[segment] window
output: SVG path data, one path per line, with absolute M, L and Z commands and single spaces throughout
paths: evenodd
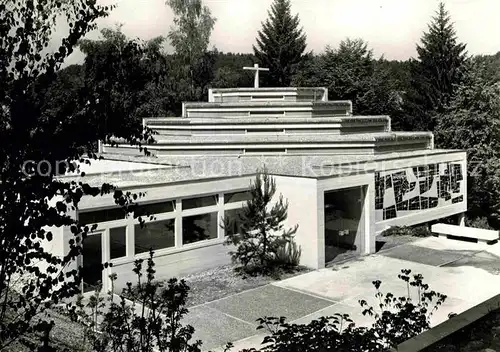
M 164 202 L 155 203 L 147 204 L 139 204 L 137 210 L 134 215 L 137 216 L 143 216 L 147 214 L 157 214 L 170 212 L 174 211 L 175 208 L 174 201 L 168 201 Z
M 125 219 L 126 214 L 124 210 L 120 207 L 118 208 L 113 208 L 96 211 L 86 212 L 79 212 L 78 215 L 79 222 L 82 224 L 93 224 L 110 221 L 117 220 Z
M 102 273 L 103 269 L 102 262 L 102 241 L 101 243 L 102 233 L 98 233 L 96 234 L 92 234 L 86 237 L 83 241 L 83 251 L 82 255 L 83 259 L 83 266 L 82 270 L 83 288 L 84 292 L 93 291 L 101 281 L 102 283 Z
M 182 238 L 182 243 L 185 244 L 193 243 L 205 240 L 217 238 L 218 222 L 218 212 L 214 212 L 212 213 L 205 214 L 183 217 L 182 220 L 183 231 Z
M 236 209 L 226 210 L 224 214 L 225 218 L 225 223 L 226 221 L 228 225 L 229 226 L 225 227 L 225 235 L 232 235 L 238 233 L 239 233 L 240 214 L 243 214 L 243 210 L 242 208 L 238 208 Z
M 224 203 L 231 203 L 250 200 L 252 197 L 250 191 L 240 191 L 242 192 L 238 192 L 228 193 L 224 194 Z
M 135 254 L 149 252 L 150 249 L 155 250 L 173 247 L 175 246 L 175 219 L 168 219 L 168 220 L 153 222 L 147 222 L 142 228 L 140 224 L 135 225 Z
M 126 227 L 120 227 L 116 228 L 112 228 L 109 230 L 110 244 L 110 259 L 120 258 L 126 256 Z
M 203 207 L 212 206 L 216 205 L 218 200 L 218 199 L 217 195 L 212 195 L 210 196 L 201 197 L 197 198 L 183 199 L 182 202 L 182 209 L 185 210 Z

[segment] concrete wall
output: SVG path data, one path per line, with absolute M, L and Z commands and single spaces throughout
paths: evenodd
M 288 217 L 285 223 L 285 228 L 290 228 L 298 224 L 299 226 L 295 238 L 296 243 L 300 246 L 302 251 L 300 263 L 311 268 L 320 268 L 320 252 L 317 247 L 321 245 L 318 226 L 317 207 L 317 179 L 298 178 L 281 176 L 273 176 L 276 182 L 277 192 L 273 201 L 278 201 L 280 193 L 287 200 L 289 205 L 288 212 Z

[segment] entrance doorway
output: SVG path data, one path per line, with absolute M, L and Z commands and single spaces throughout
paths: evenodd
M 98 284 L 102 282 L 102 233 L 95 234 L 89 234 L 83 242 L 83 251 L 82 255 L 83 265 L 82 277 L 83 285 L 83 292 L 87 292 L 95 290 Z
M 364 223 L 362 220 L 363 208 L 366 194 L 364 186 L 324 192 L 325 246 L 325 263 L 340 261 L 356 255 L 361 252 L 363 242 L 361 241 L 364 234 Z

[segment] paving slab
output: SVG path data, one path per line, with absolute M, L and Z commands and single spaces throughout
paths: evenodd
M 449 239 L 443 236 L 437 237 L 434 236 L 421 239 L 412 243 L 412 245 L 416 246 L 429 248 L 438 250 L 449 251 L 486 251 L 500 255 L 500 243 L 490 245 L 483 242 L 474 243 L 474 242 L 463 241 L 456 239 Z
M 354 307 L 350 306 L 340 303 L 330 306 L 306 316 L 292 321 L 292 323 L 297 324 L 307 324 L 314 320 L 324 317 L 333 316 L 338 313 L 339 314 L 345 314 L 349 315 L 349 318 L 352 319 L 356 326 L 363 326 L 368 327 L 374 322 L 373 318 L 367 315 L 364 316 L 362 313 L 363 309 L 358 305 L 358 307 Z
M 451 263 L 445 264 L 444 267 L 457 267 L 468 266 L 476 268 L 482 269 L 492 274 L 500 274 L 500 259 L 497 255 L 487 252 L 480 252 L 471 256 L 465 257 Z
M 364 294 L 374 295 L 375 291 L 372 281 L 376 280 L 381 280 L 384 286 L 391 282 L 396 282 L 400 285 L 405 284 L 398 277 L 402 269 L 408 269 L 412 270 L 412 274 L 421 274 L 426 278 L 431 278 L 437 276 L 435 267 L 379 255 L 366 256 L 363 261 L 357 261 L 344 266 L 339 270 L 333 270 L 329 268 L 319 270 L 272 284 L 274 285 L 293 289 L 323 297 L 339 302 L 343 302 L 344 300 Z
M 415 245 L 408 244 L 395 247 L 383 252 L 381 255 L 393 258 L 400 259 L 433 266 L 439 266 L 459 259 L 470 253 L 464 253 L 439 250 Z
M 246 335 L 239 340 L 233 339 L 237 351 L 244 348 L 259 347 L 264 335 L 257 335 L 255 319 L 265 316 L 285 316 L 289 322 L 304 324 L 323 316 L 331 316 L 336 313 L 347 314 L 353 319 L 357 326 L 369 326 L 374 322 L 372 317 L 362 315 L 363 310 L 358 301 L 363 299 L 376 308 L 379 302 L 375 297 L 376 291 L 371 281 L 378 280 L 382 281 L 381 290 L 384 294 L 390 292 L 398 296 L 407 296 L 407 284 L 398 277 L 402 269 L 411 269 L 411 275 L 422 274 L 425 282 L 431 289 L 448 296 L 447 301 L 431 316 L 431 325 L 436 325 L 447 319 L 449 313 L 460 313 L 500 293 L 500 274 L 493 269 L 500 266 L 500 245 L 486 245 L 439 238 L 431 237 L 375 254 L 364 256 L 348 262 L 336 264 L 329 268 L 317 270 L 203 305 L 204 309 L 212 309 L 197 312 L 201 315 L 206 314 L 211 316 L 205 319 L 203 329 L 223 331 L 226 325 L 235 324 L 220 337 L 202 338 L 214 346 L 218 343 L 223 344 L 234 336 Z M 219 327 L 213 323 L 220 315 L 224 321 Z M 410 288 L 411 296 L 417 299 L 416 288 Z
M 191 325 L 196 329 L 193 337 L 193 341 L 200 339 L 203 343 L 202 348 L 206 350 L 223 345 L 231 341 L 236 341 L 255 334 L 256 330 L 254 325 L 234 318 L 214 309 L 204 306 L 199 306 L 188 310 L 190 311 L 181 322 L 185 325 Z
M 266 286 L 209 303 L 206 306 L 220 311 L 231 316 L 242 320 L 257 326 L 256 320 L 265 316 L 272 317 L 277 317 L 284 316 L 291 320 L 304 316 L 333 304 L 332 301 L 326 300 L 302 293 L 272 285 L 266 285 Z

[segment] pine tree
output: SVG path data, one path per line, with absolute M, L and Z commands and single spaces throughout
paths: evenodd
M 226 245 L 233 245 L 237 249 L 230 253 L 234 262 L 240 263 L 244 272 L 254 272 L 266 274 L 270 274 L 280 265 L 291 264 L 284 262 L 279 262 L 280 253 L 284 249 L 295 248 L 293 238 L 299 226 L 286 229 L 283 223 L 287 219 L 288 203 L 280 194 L 278 201 L 272 204 L 273 198 L 276 191 L 276 181 L 264 170 L 258 173 L 250 189 L 251 198 L 238 214 L 236 219 L 225 218 L 223 228 L 228 229 L 235 227 L 232 221 L 236 221 L 238 231 L 227 231 Z
M 411 68 L 412 84 L 413 90 L 409 93 L 410 106 L 413 111 L 412 117 L 420 122 L 413 121 L 413 128 L 419 128 L 429 130 L 434 130 L 436 113 L 444 112 L 456 88 L 462 81 L 465 71 L 467 59 L 466 45 L 458 42 L 455 30 L 449 14 L 441 2 L 435 16 L 421 39 L 421 45 L 417 45 L 418 60 L 413 61 Z
M 289 0 L 275 0 L 268 12 L 269 17 L 262 25 L 262 30 L 258 32 L 257 42 L 257 46 L 253 46 L 254 53 L 260 65 L 271 69 L 263 78 L 264 85 L 273 86 L 285 87 L 290 85 L 292 77 L 295 72 L 297 67 L 303 60 L 306 48 L 306 37 L 300 25 L 298 15 L 292 16 L 291 11 L 291 5 Z

